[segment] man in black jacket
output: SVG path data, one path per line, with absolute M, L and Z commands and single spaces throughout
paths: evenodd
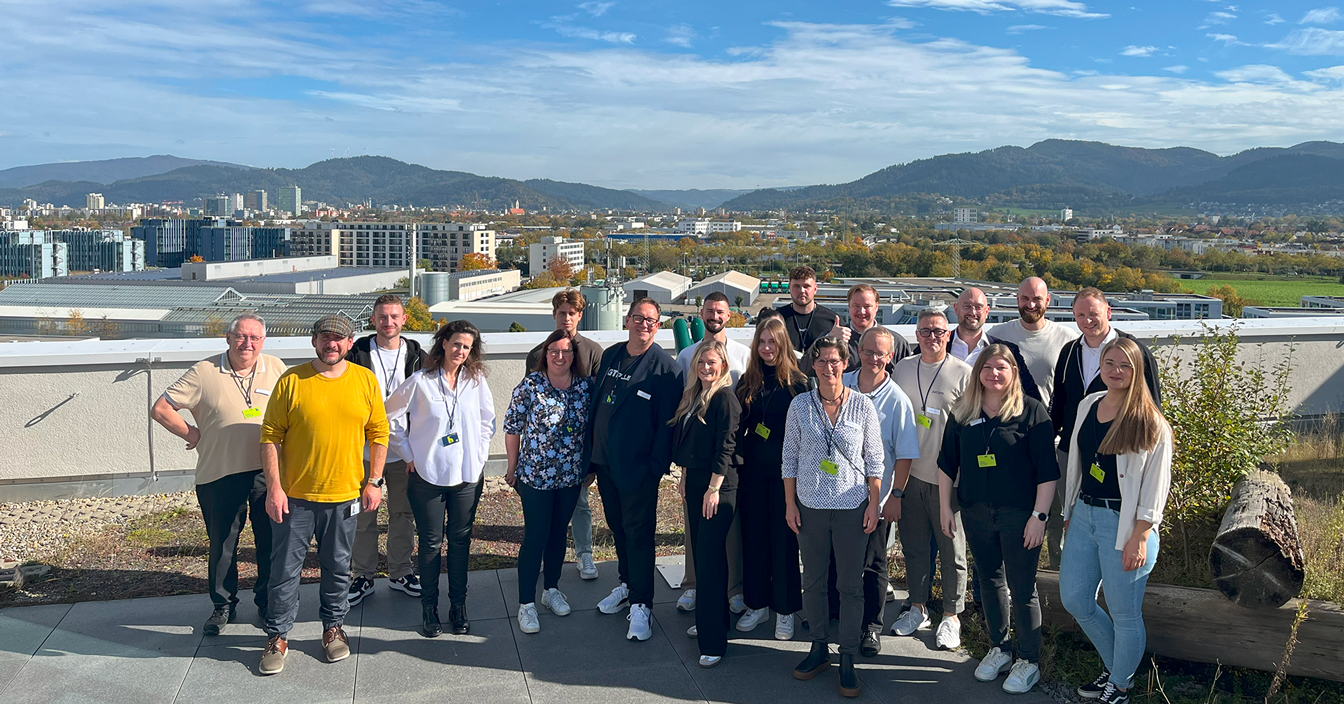
M 346 357 L 348 361 L 373 371 L 385 399 L 423 364 L 424 352 L 417 341 L 400 336 L 407 317 L 402 302 L 396 295 L 386 294 L 376 299 L 370 321 L 376 332 L 357 340 Z M 407 494 L 408 475 L 405 460 L 389 448 L 383 475 L 386 482 L 388 516 L 387 563 L 390 587 L 418 598 L 421 592 L 420 582 L 413 570 L 412 552 L 416 536 L 414 521 Z M 359 514 L 352 548 L 351 583 L 347 596 L 352 607 L 372 592 L 379 558 L 379 534 L 376 510 Z M 369 469 L 368 452 L 366 447 L 365 462 L 366 482 Z
M 670 471 L 673 429 L 667 425 L 674 415 L 682 393 L 682 373 L 674 359 L 653 341 L 660 324 L 660 306 L 650 298 L 640 298 L 632 304 L 625 319 L 629 342 L 608 347 L 602 357 L 590 418 L 587 448 L 591 473 L 595 473 L 607 523 L 613 533 L 621 583 L 597 606 L 602 613 L 613 614 L 629 603 L 627 638 L 643 641 L 651 636 L 650 618 L 654 587 L 654 544 L 658 487 L 662 476 Z
M 1143 357 L 1145 382 L 1154 401 L 1160 405 L 1161 397 L 1157 366 L 1148 347 L 1128 333 L 1113 328 L 1110 323 L 1111 310 L 1104 293 L 1095 287 L 1086 287 L 1076 293 L 1072 307 L 1075 321 L 1082 335 L 1064 345 L 1055 366 L 1052 402 L 1050 408 L 1052 420 L 1059 443 L 1057 451 L 1061 472 L 1066 468 L 1067 454 L 1075 424 L 1078 405 L 1086 395 L 1107 390 L 1104 381 L 1100 376 L 1101 350 L 1105 345 L 1118 337 L 1124 337 L 1137 342 Z M 1052 569 L 1058 569 L 1062 546 L 1063 527 L 1062 506 L 1060 511 L 1052 510 L 1047 526 L 1047 551 Z
M 785 326 L 794 350 L 799 355 L 805 354 L 814 341 L 843 330 L 836 312 L 815 303 L 817 284 L 815 271 L 809 266 L 801 265 L 790 271 L 789 278 L 789 290 L 791 304 L 777 308 L 784 319 Z M 815 375 L 810 365 L 805 363 L 800 365 L 809 376 Z

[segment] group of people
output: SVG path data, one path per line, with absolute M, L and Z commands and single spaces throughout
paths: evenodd
M 556 330 L 531 352 L 505 413 L 506 480 L 521 496 L 525 527 L 519 558 L 518 626 L 526 634 L 540 631 L 537 602 L 558 617 L 572 610 L 559 584 L 571 524 L 580 578 L 595 578 L 588 493 L 596 482 L 616 550 L 619 585 L 596 606 L 602 614 L 627 613 L 627 639 L 650 638 L 656 513 L 660 480 L 676 466 L 686 513 L 686 575 L 677 608 L 694 612 L 701 667 L 714 667 L 726 656 L 730 630 L 750 631 L 775 615 L 775 637 L 791 640 L 798 620 L 813 644 L 793 677 L 810 680 L 831 667 L 830 641 L 838 643 L 840 692 L 859 695 L 853 659 L 880 653 L 890 548 L 899 533 L 909 588 L 908 606 L 890 629 L 898 637 L 933 627 L 928 601 L 938 573 L 943 602 L 934 645 L 958 648 L 968 582 L 985 616 L 992 645 L 974 675 L 987 683 L 1007 672 L 1004 691 L 1026 693 L 1038 682 L 1041 616 L 1034 583 L 1042 546 L 1059 571 L 1062 601 L 1100 652 L 1103 671 L 1078 694 L 1110 704 L 1123 703 L 1145 646 L 1141 605 L 1170 481 L 1171 433 L 1162 415 L 1153 358 L 1142 344 L 1112 327 L 1105 295 L 1090 287 L 1074 294 L 1073 315 L 1081 335 L 1044 317 L 1052 296 L 1041 279 L 1024 280 L 1017 293 L 1018 318 L 985 330 L 990 304 L 979 288 L 965 290 L 954 304 L 955 328 L 944 311 L 928 308 L 918 315 L 915 347 L 876 322 L 878 293 L 863 283 L 848 291 L 848 322 L 815 302 L 816 273 L 804 265 L 790 272 L 790 304 L 760 314 L 749 346 L 727 337 L 728 298 L 710 293 L 700 310 L 707 336 L 674 358 L 653 341 L 663 312 L 653 299 L 636 299 L 624 317 L 628 340 L 605 349 L 576 332 L 585 304 L 577 290 L 563 290 L 552 300 Z M 228 352 L 195 365 L 153 406 L 153 417 L 198 450 L 197 490 L 210 539 L 209 581 L 215 607 L 205 631 L 215 634 L 235 617 L 238 537 L 250 511 L 258 553 L 257 601 L 269 636 L 259 670 L 280 672 L 296 610 L 299 573 L 311 539 L 317 537 L 324 650 L 332 662 L 349 656 L 342 621 L 349 606 L 370 595 L 378 558 L 376 510 L 387 488 L 389 586 L 422 599 L 422 635 L 439 636 L 438 585 L 445 539 L 451 631 L 468 633 L 466 571 L 474 516 L 496 419 L 477 329 L 465 320 L 441 326 L 427 351 L 399 334 L 406 317 L 399 299 L 385 295 L 374 307 L 374 334 L 356 341 L 349 320 L 325 317 L 312 327 L 316 360 L 291 369 L 261 351 L 266 329 L 257 316 L 243 315 L 228 328 Z M 412 541 L 418 539 L 418 579 L 411 563 Z M 187 425 L 178 410 L 189 410 L 198 425 Z

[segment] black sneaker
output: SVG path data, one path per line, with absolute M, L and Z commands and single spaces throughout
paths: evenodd
M 1130 700 L 1128 693 L 1120 690 L 1111 683 L 1108 682 L 1105 686 L 1103 691 L 1098 701 L 1104 704 L 1127 704 Z
M 866 657 L 874 657 L 881 652 L 881 644 L 879 634 L 873 627 L 869 627 L 864 630 L 861 641 L 860 648 L 860 654 Z
M 404 577 L 389 580 L 389 587 L 402 592 L 406 594 L 417 598 L 421 596 L 421 585 L 417 576 L 412 573 Z
M 373 588 L 373 584 L 371 580 L 365 577 L 356 577 L 352 582 L 349 588 L 348 595 L 348 602 L 350 606 L 358 605 L 367 595 L 372 594 Z
M 1077 694 L 1084 699 L 1099 699 L 1102 695 L 1109 681 L 1110 673 L 1108 669 L 1103 668 L 1100 674 L 1092 681 L 1077 688 Z
M 215 636 L 220 635 L 225 625 L 236 620 L 236 610 L 232 607 L 218 607 L 214 611 L 209 619 L 204 623 L 204 635 Z

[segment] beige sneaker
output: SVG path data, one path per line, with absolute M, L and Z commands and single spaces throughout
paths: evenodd
M 287 640 L 280 636 L 271 636 L 263 652 L 259 668 L 259 672 L 264 675 L 270 675 L 279 673 L 283 670 L 285 657 L 287 652 Z
M 347 637 L 340 625 L 327 629 L 323 634 L 322 643 L 328 662 L 334 663 L 347 658 L 350 654 L 350 650 Z

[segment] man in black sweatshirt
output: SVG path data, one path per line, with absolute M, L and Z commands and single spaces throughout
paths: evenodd
M 789 290 L 791 304 L 777 308 L 783 318 L 794 351 L 799 355 L 805 355 L 812 343 L 835 332 L 835 336 L 842 336 L 843 327 L 839 322 L 839 316 L 833 311 L 815 303 L 817 288 L 816 272 L 810 266 L 802 265 L 791 270 L 789 277 Z M 799 365 L 809 376 L 813 375 L 811 365 L 803 363 Z

